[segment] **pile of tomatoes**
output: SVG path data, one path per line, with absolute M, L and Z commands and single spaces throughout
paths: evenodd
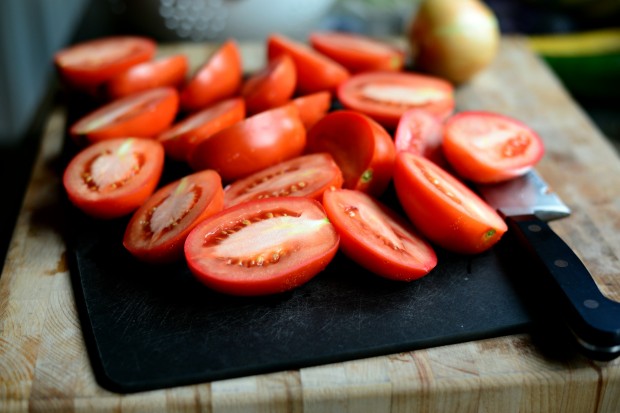
M 95 219 L 129 218 L 122 245 L 137 259 L 153 264 L 184 260 L 198 280 L 217 291 L 238 295 L 263 295 L 286 291 L 305 283 L 325 268 L 339 251 L 379 276 L 407 282 L 428 274 L 437 264 L 436 247 L 464 254 L 476 254 L 493 246 L 507 229 L 503 219 L 470 189 L 469 183 L 497 182 L 522 175 L 542 157 L 544 150 L 539 135 L 514 118 L 490 112 L 454 112 L 454 86 L 444 79 L 404 69 L 405 53 L 385 43 L 356 34 L 316 32 L 306 44 L 275 33 L 267 39 L 265 67 L 254 73 L 244 73 L 241 54 L 235 40 L 225 41 L 190 75 L 187 57 L 181 54 L 156 58 L 157 44 L 151 39 L 131 36 L 102 38 L 75 45 L 56 53 L 55 62 L 60 78 L 68 90 L 89 94 L 100 100 L 99 107 L 70 126 L 69 132 L 78 150 L 65 169 L 63 183 L 70 202 Z M 192 172 L 164 185 L 159 182 L 167 162 L 184 162 Z M 406 216 L 402 216 L 380 199 L 391 185 Z

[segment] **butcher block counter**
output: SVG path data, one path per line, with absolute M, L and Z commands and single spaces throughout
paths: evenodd
M 256 375 L 126 394 L 110 391 L 96 381 L 84 339 L 68 262 L 68 252 L 61 224 L 63 203 L 58 161 L 65 137 L 65 107 L 54 108 L 42 133 L 40 149 L 0 279 L 0 412 L 366 412 L 370 413 L 393 412 L 620 412 L 620 359 L 607 362 L 591 361 L 557 342 L 551 349 L 530 333 L 523 333 Z M 550 225 L 569 244 L 591 272 L 604 295 L 620 301 L 620 159 L 616 151 L 573 100 L 545 64 L 531 52 L 524 38 L 503 38 L 500 53 L 491 67 L 467 84 L 457 88 L 457 110 L 476 109 L 507 113 L 527 123 L 543 137 L 547 151 L 537 168 L 573 211 L 572 215 Z M 162 45 L 160 53 L 186 52 L 195 68 L 211 51 L 203 44 Z M 246 72 L 263 66 L 265 48 L 258 44 L 240 44 Z

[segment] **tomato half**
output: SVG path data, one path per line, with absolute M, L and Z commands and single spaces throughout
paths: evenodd
M 225 208 L 236 204 L 257 199 L 288 196 L 299 196 L 312 198 L 320 201 L 325 190 L 332 188 L 341 188 L 343 181 L 342 172 L 329 153 L 318 153 L 293 158 L 257 172 L 245 178 L 236 181 L 225 187 Z
M 309 41 L 313 48 L 337 62 L 346 68 L 352 73 L 356 73 L 368 71 L 401 71 L 404 65 L 405 56 L 404 51 L 386 43 L 367 36 L 355 33 L 348 33 L 340 32 L 326 31 L 324 32 L 315 32 L 310 34 Z
M 245 100 L 248 113 L 253 114 L 282 105 L 288 102 L 294 93 L 296 84 L 296 73 L 295 66 L 289 55 L 283 55 L 269 61 L 266 68 L 250 76 L 244 83 L 241 90 L 241 95 Z
M 290 103 L 278 108 L 268 110 L 249 117 L 229 127 L 222 130 L 199 143 L 194 149 L 190 156 L 189 164 L 194 170 L 213 169 L 219 173 L 225 183 L 245 177 L 260 170 L 300 155 L 303 151 L 306 143 L 306 132 L 299 116 L 298 109 Z
M 544 155 L 544 145 L 540 136 L 525 124 L 515 119 L 495 113 L 475 111 L 459 112 L 450 118 L 445 124 L 443 150 L 446 158 L 454 170 L 465 179 L 480 183 L 491 183 L 511 179 L 524 174 L 532 168 Z
M 221 45 L 203 64 L 193 75 L 186 85 L 182 88 L 180 97 L 182 109 L 190 112 L 199 110 L 215 103 L 220 100 L 232 97 L 239 91 L 242 83 L 242 64 L 240 52 L 237 43 L 233 40 L 228 40 Z
M 175 88 L 181 86 L 184 80 L 188 70 L 188 59 L 183 53 L 137 64 L 107 80 L 106 85 L 106 93 L 112 100 L 127 96 L 131 94 L 159 87 L 169 86 Z
M 288 55 L 294 60 L 297 76 L 297 83 L 296 92 L 300 95 L 304 95 L 322 91 L 334 92 L 338 86 L 350 76 L 349 72 L 341 65 L 303 43 L 288 38 L 279 34 L 275 34 L 268 37 L 267 42 L 267 48 L 268 60 L 272 60 L 283 55 Z
M 324 91 L 298 97 L 292 100 L 299 110 L 300 117 L 307 131 L 319 120 L 329 112 L 331 105 L 331 95 L 328 91 Z
M 143 261 L 153 263 L 166 263 L 175 261 L 184 257 L 183 251 L 185 239 L 191 230 L 200 222 L 210 216 L 222 210 L 224 194 L 221 179 L 217 173 L 211 170 L 206 170 L 186 176 L 159 189 L 135 212 L 127 225 L 123 240 L 124 247 L 133 255 Z
M 164 150 L 162 145 L 155 140 L 135 138 L 120 138 L 97 142 L 80 151 L 68 164 L 63 175 L 63 183 L 69 199 L 74 205 L 87 214 L 97 218 L 110 219 L 128 215 L 142 205 L 155 189 L 161 176 L 164 162 Z
M 208 138 L 214 134 L 244 119 L 246 115 L 245 104 L 243 98 L 233 97 L 214 104 L 183 119 L 161 134 L 157 138 L 164 146 L 166 153 L 170 158 L 181 161 L 188 161 L 195 147 L 203 140 Z
M 342 189 L 325 191 L 323 199 L 323 205 L 330 220 L 340 235 L 340 248 L 351 259 L 367 269 L 385 278 L 404 281 L 417 279 L 429 273 L 437 264 L 437 257 L 432 247 L 409 223 L 376 199 L 360 191 Z
M 274 294 L 293 289 L 307 282 L 324 269 L 333 258 L 338 250 L 339 235 L 327 218 L 324 209 L 318 201 L 301 197 L 284 197 L 259 200 L 236 205 L 202 221 L 188 236 L 185 245 L 185 255 L 189 268 L 196 278 L 212 289 L 226 294 L 252 296 Z
M 357 112 L 345 110 L 330 112 L 315 124 L 308 133 L 307 151 L 311 153 L 322 152 L 330 153 L 342 171 L 344 178 L 343 188 L 354 189 L 374 195 L 379 195 L 384 192 L 391 180 L 396 151 L 391 137 L 385 129 L 369 117 Z
M 176 89 L 169 87 L 162 87 L 141 92 L 116 100 L 101 107 L 83 117 L 71 126 L 69 133 L 77 143 L 87 142 L 91 143 L 107 139 L 122 137 L 154 137 L 170 127 L 176 116 L 179 105 L 179 97 Z
M 403 151 L 409 152 L 426 157 L 439 165 L 443 167 L 445 163 L 442 150 L 443 132 L 443 123 L 424 109 L 411 109 L 402 115 L 395 132 L 394 137 L 395 148 L 398 152 Z
M 354 75 L 338 88 L 337 95 L 339 100 L 345 108 L 358 111 L 367 114 L 387 128 L 396 128 L 401 116 L 408 110 L 415 108 L 427 110 L 441 121 L 451 115 L 455 107 L 454 88 L 449 82 L 437 77 L 409 72 L 367 72 Z
M 463 183 L 426 158 L 406 152 L 398 152 L 393 177 L 397 196 L 408 217 L 414 225 L 427 239 L 448 250 L 460 253 L 469 254 L 479 253 L 493 246 L 507 230 L 507 226 L 498 213 Z
M 54 62 L 61 79 L 69 85 L 76 88 L 89 91 L 114 76 L 126 70 L 132 66 L 152 59 L 156 52 L 156 42 L 149 38 L 134 36 L 112 36 L 86 41 L 61 50 L 54 55 Z

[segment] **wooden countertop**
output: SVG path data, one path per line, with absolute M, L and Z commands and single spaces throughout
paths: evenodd
M 262 375 L 126 395 L 117 394 L 101 388 L 94 379 L 82 335 L 66 260 L 66 249 L 59 226 L 61 190 L 55 162 L 61 150 L 65 124 L 63 107 L 54 109 L 45 128 L 38 157 L 0 278 L 0 412 L 100 411 L 131 412 L 243 412 L 451 412 L 455 411 L 522 412 L 620 412 L 620 359 L 605 363 L 592 361 L 576 355 L 566 358 L 545 356 L 529 335 L 517 335 Z M 540 132 L 548 150 L 538 169 L 573 210 L 571 217 L 552 223 L 552 227 L 573 248 L 593 274 L 604 295 L 620 301 L 620 158 L 615 150 L 572 99 L 542 61 L 532 54 L 523 38 L 503 38 L 499 56 L 490 68 L 457 90 L 457 109 L 488 109 L 514 115 Z M 186 52 L 195 65 L 209 53 L 203 45 L 184 44 L 162 47 L 163 52 Z M 246 70 L 259 67 L 265 62 L 261 45 L 241 45 Z

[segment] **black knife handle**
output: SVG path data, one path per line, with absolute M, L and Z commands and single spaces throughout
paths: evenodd
M 555 291 L 551 291 L 554 297 L 559 297 L 562 311 L 565 316 L 565 320 L 585 354 L 596 360 L 612 360 L 620 355 L 620 303 L 605 297 L 601 292 L 586 267 L 570 248 L 549 226 L 545 221 L 530 217 L 509 217 L 507 222 L 530 252 L 539 259 L 550 282 L 546 283 Z

